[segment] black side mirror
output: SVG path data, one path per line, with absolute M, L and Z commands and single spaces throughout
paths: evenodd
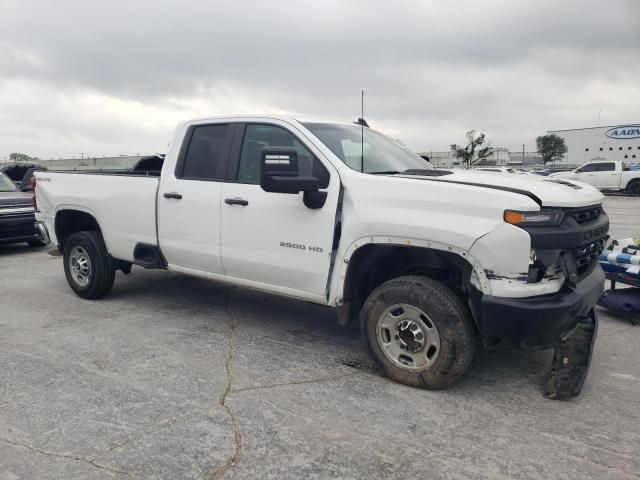
M 262 148 L 260 163 L 260 184 L 262 189 L 268 192 L 294 194 L 304 192 L 303 201 L 306 206 L 311 209 L 323 208 L 328 193 L 319 191 L 319 179 L 312 176 L 299 176 L 299 170 L 297 152 L 293 147 L 268 146 Z

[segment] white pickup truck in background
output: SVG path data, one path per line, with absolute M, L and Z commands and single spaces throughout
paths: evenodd
M 360 125 L 301 121 L 283 116 L 244 116 L 211 118 L 182 123 L 177 127 L 160 175 L 38 172 L 36 178 L 37 221 L 64 254 L 64 269 L 69 286 L 82 298 L 103 298 L 113 286 L 116 270 L 129 274 L 132 265 L 169 270 L 287 296 L 336 308 L 340 324 L 360 320 L 364 339 L 386 375 L 398 381 L 423 388 L 442 388 L 458 378 L 471 362 L 480 337 L 502 337 L 525 349 L 558 347 L 549 396 L 560 397 L 577 394 L 585 377 L 596 325 L 593 307 L 603 290 L 604 275 L 597 262 L 608 230 L 608 218 L 602 208 L 603 195 L 591 186 L 543 177 L 434 169 L 429 163 L 380 133 Z M 570 371 L 573 381 L 562 383 L 563 373 Z M 573 349 L 572 337 L 584 347 Z
M 625 191 L 632 195 L 640 195 L 640 170 L 632 170 L 626 162 L 618 161 L 594 161 L 585 164 L 571 171 L 559 172 L 550 174 L 548 177 L 575 180 L 592 185 L 601 190 L 610 190 Z

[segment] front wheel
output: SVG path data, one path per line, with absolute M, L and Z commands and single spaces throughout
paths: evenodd
M 403 276 L 386 282 L 375 289 L 367 299 L 361 313 L 362 334 L 372 354 L 388 377 L 403 384 L 429 389 L 438 389 L 448 386 L 462 375 L 472 361 L 475 349 L 475 337 L 473 325 L 468 310 L 456 295 L 445 286 L 427 277 L 415 276 Z
M 90 299 L 97 299 L 103 297 L 109 293 L 114 283 L 116 273 L 100 232 L 96 231 L 83 231 L 75 233 L 69 237 L 65 243 L 63 256 L 65 275 L 69 284 L 76 294 L 83 298 Z

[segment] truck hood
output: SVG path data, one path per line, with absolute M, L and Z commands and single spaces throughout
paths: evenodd
M 469 170 L 461 171 L 452 170 L 450 174 L 434 175 L 428 173 L 424 175 L 406 175 L 400 174 L 395 176 L 407 178 L 419 178 L 427 181 L 446 182 L 473 186 L 475 187 L 501 190 L 528 196 L 542 206 L 555 207 L 582 207 L 602 203 L 604 196 L 593 186 L 580 182 L 548 177 L 521 174 L 486 172 Z M 441 170 L 436 172 L 445 173 Z

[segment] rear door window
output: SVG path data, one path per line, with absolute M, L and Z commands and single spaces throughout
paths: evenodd
M 182 157 L 176 169 L 176 177 L 184 179 L 201 180 L 223 180 L 225 175 L 226 163 L 231 134 L 231 127 L 226 124 L 216 124 L 214 125 L 200 125 L 192 127 L 187 135 L 188 144 L 182 153 Z
M 602 164 L 597 164 L 597 171 L 615 171 L 615 164 L 613 163 L 600 163 Z

